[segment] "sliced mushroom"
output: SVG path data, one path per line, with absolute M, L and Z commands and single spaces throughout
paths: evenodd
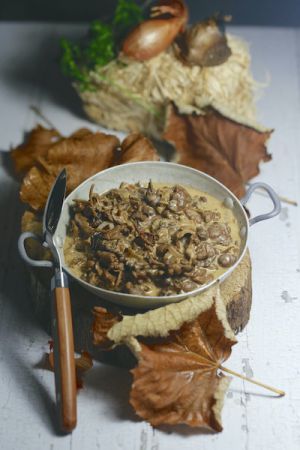
M 95 231 L 93 227 L 90 224 L 87 218 L 84 216 L 78 213 L 76 214 L 75 215 L 74 220 L 80 231 L 81 236 L 85 237 L 90 236 L 92 236 Z
M 155 206 L 159 204 L 161 197 L 157 191 L 158 190 L 155 190 L 151 181 L 150 181 L 147 189 L 145 197 L 147 201 L 151 206 Z

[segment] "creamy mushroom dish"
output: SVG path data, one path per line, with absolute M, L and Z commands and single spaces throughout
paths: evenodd
M 209 282 L 227 270 L 239 258 L 241 241 L 239 234 L 239 227 L 231 209 L 227 208 L 223 203 L 210 195 L 181 185 L 171 185 L 154 184 L 150 181 L 146 186 L 140 183 L 134 184 L 121 183 L 120 187 L 101 194 L 94 193 L 94 186 L 90 189 L 89 200 L 77 199 L 71 209 L 71 218 L 64 246 L 65 262 L 73 273 L 90 284 L 106 289 L 132 294 L 150 296 L 166 296 L 191 291 Z

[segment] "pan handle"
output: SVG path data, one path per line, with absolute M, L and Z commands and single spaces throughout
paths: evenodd
M 273 204 L 273 210 L 268 213 L 262 214 L 255 217 L 249 219 L 249 226 L 253 225 L 258 222 L 269 219 L 276 216 L 280 213 L 281 209 L 281 203 L 279 198 L 275 191 L 267 184 L 262 182 L 258 182 L 251 184 L 247 191 L 245 195 L 240 201 L 243 206 L 245 206 L 252 194 L 254 190 L 258 189 L 262 189 L 266 191 Z
M 34 267 L 47 267 L 52 268 L 54 264 L 50 261 L 44 260 L 35 260 L 29 257 L 27 253 L 25 245 L 25 241 L 28 239 L 33 239 L 40 243 L 43 246 L 43 242 L 42 238 L 35 234 L 31 232 L 23 232 L 20 236 L 18 240 L 18 249 L 21 256 L 24 261 L 30 265 Z

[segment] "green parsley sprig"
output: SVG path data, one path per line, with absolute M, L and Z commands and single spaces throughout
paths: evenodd
M 80 90 L 94 90 L 89 78 L 89 71 L 95 68 L 104 66 L 116 57 L 120 40 L 127 33 L 136 25 L 143 20 L 142 8 L 136 4 L 134 0 L 119 0 L 112 21 L 108 24 L 98 20 L 93 21 L 90 26 L 89 35 L 85 44 L 76 44 L 65 38 L 61 38 L 61 43 L 62 54 L 60 62 L 62 72 L 76 82 Z

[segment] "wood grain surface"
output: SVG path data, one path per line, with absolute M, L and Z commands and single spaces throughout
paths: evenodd
M 28 107 L 32 104 L 38 105 L 63 133 L 68 134 L 80 126 L 92 126 L 81 113 L 80 104 L 67 81 L 62 78 L 57 65 L 58 41 L 61 36 L 72 36 L 84 33 L 85 28 L 79 25 L 27 24 L 9 24 L 1 23 L 0 76 L 1 146 L 3 163 L 0 168 L 0 262 L 0 447 L 6 450 L 70 450 L 94 449 L 115 450 L 233 450 L 298 450 L 300 446 L 300 379 L 299 372 L 300 350 L 300 304 L 299 300 L 300 284 L 300 225 L 299 208 L 284 204 L 281 215 L 271 221 L 259 223 L 251 228 L 249 246 L 252 260 L 253 300 L 250 323 L 238 337 L 239 341 L 227 363 L 227 367 L 287 391 L 285 398 L 277 398 L 262 390 L 237 379 L 232 380 L 222 413 L 224 431 L 218 435 L 206 434 L 180 427 L 173 429 L 155 429 L 137 418 L 128 404 L 128 394 L 132 378 L 127 370 L 111 366 L 98 361 L 85 378 L 85 386 L 78 396 L 78 426 L 71 435 L 61 436 L 56 426 L 55 397 L 53 386 L 53 373 L 43 370 L 43 357 L 48 348 L 49 336 L 35 315 L 28 291 L 28 279 L 18 255 L 16 246 L 21 210 L 17 200 L 18 186 L 9 175 L 6 152 L 21 141 L 25 132 L 35 125 L 36 117 Z M 243 27 L 230 29 L 250 43 L 253 71 L 257 80 L 268 85 L 258 104 L 259 117 L 264 124 L 276 129 L 268 146 L 274 160 L 262 166 L 258 180 L 270 183 L 278 193 L 294 200 L 300 200 L 300 69 L 300 31 L 296 29 Z M 248 205 L 253 215 L 269 210 L 269 200 L 257 194 Z M 90 349 L 82 341 L 82 349 Z

